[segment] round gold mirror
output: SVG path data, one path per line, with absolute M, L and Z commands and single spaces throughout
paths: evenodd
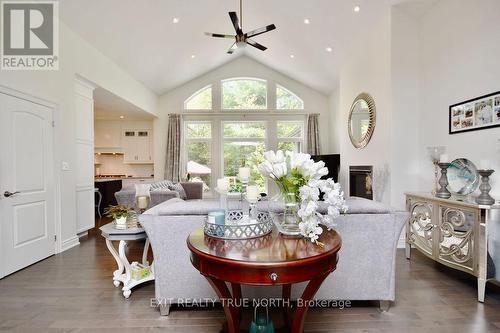
M 362 93 L 357 96 L 352 105 L 350 110 L 348 122 L 349 137 L 354 147 L 359 149 L 365 147 L 369 142 L 373 134 L 376 122 L 376 112 L 375 103 L 372 97 L 366 93 Z

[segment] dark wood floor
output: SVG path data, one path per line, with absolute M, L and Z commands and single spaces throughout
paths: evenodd
M 207 332 L 218 332 L 223 321 L 223 311 L 219 308 L 204 310 L 174 310 L 169 317 L 160 317 L 158 311 L 149 306 L 150 298 L 154 296 L 154 283 L 140 287 L 133 292 L 129 300 L 124 299 L 119 289 L 113 286 L 111 278 L 115 265 L 100 236 L 93 231 L 89 236 L 81 240 L 81 245 L 31 266 L 0 281 L 0 332 Z M 359 303 L 348 309 L 310 309 L 306 319 L 305 332 L 341 332 L 345 333 L 364 332 L 437 332 L 441 333 L 456 332 L 500 332 L 500 293 L 497 287 L 488 287 L 486 303 L 477 303 L 475 280 L 467 275 L 448 269 L 429 260 L 415 251 L 411 262 L 404 259 L 404 250 L 398 250 L 397 265 L 397 303 L 386 313 L 380 313 L 375 304 Z M 132 243 L 129 249 L 131 257 L 139 254 L 141 243 Z

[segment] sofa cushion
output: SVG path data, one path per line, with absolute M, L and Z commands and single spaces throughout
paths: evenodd
M 151 190 L 159 190 L 157 189 L 165 190 L 167 189 L 179 193 L 179 197 L 182 199 L 186 199 L 187 197 L 186 193 L 183 187 L 180 183 L 173 183 L 172 181 L 168 180 L 165 180 L 157 182 L 151 184 Z

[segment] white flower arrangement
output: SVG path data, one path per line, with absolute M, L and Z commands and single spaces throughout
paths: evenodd
M 294 193 L 300 203 L 300 207 L 297 213 L 300 218 L 299 227 L 301 235 L 308 238 L 313 242 L 318 243 L 318 239 L 323 230 L 320 226 L 321 223 L 329 229 L 334 228 L 334 221 L 341 213 L 345 213 L 348 208 L 345 203 L 344 194 L 339 184 L 330 178 L 323 180 L 320 178 L 328 174 L 328 170 L 323 161 L 314 162 L 309 154 L 290 152 L 283 153 L 280 149 L 277 152 L 269 151 L 264 154 L 265 160 L 259 166 L 260 172 L 265 176 L 275 181 L 283 194 Z M 323 215 L 318 212 L 320 191 L 324 193 L 323 199 L 328 205 L 327 215 Z

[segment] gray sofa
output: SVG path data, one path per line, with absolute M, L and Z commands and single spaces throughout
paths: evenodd
M 408 213 L 394 210 L 383 204 L 360 198 L 347 198 L 349 212 L 336 220 L 337 225 L 336 229 L 342 237 L 343 246 L 340 250 L 338 268 L 324 282 L 314 298 L 324 300 L 365 300 L 380 301 L 381 307 L 387 310 L 390 302 L 395 300 L 395 263 L 397 243 L 403 226 L 408 218 Z M 173 199 L 156 206 L 142 214 L 139 220 L 147 233 L 152 246 L 154 256 L 155 282 L 155 294 L 162 315 L 168 315 L 170 305 L 187 298 L 194 299 L 204 299 L 217 297 L 207 281 L 191 264 L 189 251 L 186 245 L 186 239 L 191 231 L 201 226 L 209 209 L 218 207 L 218 201 L 199 200 L 191 201 L 183 201 L 179 199 Z M 244 286 L 243 293 L 245 297 L 276 297 L 280 295 L 280 290 L 274 287 L 261 288 Z M 292 296 L 298 297 L 303 289 L 303 285 L 293 285 Z
M 156 189 L 150 191 L 150 196 L 151 200 L 148 208 L 153 207 L 161 203 L 173 198 L 179 198 L 179 193 L 168 189 Z M 123 188 L 119 191 L 114 194 L 118 204 L 127 206 L 136 209 L 135 190 L 135 186 L 128 186 L 130 187 Z M 181 182 L 182 187 L 183 187 L 187 197 L 187 200 L 197 200 L 202 198 L 203 190 L 203 183 L 199 182 Z

